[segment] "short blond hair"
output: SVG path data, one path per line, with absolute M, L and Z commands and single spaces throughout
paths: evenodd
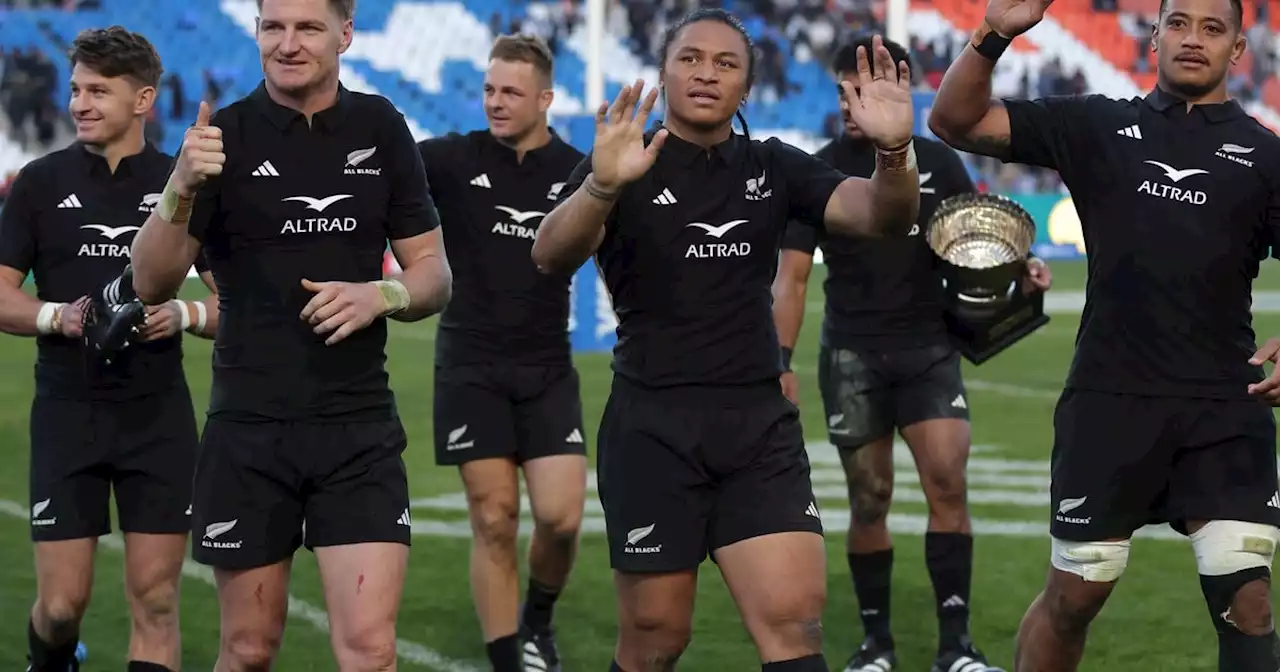
M 343 21 L 353 19 L 356 7 L 357 0 L 328 0 L 328 4 L 331 10 L 337 14 Z M 260 12 L 263 5 L 263 0 L 257 0 L 257 6 Z
M 510 62 L 522 62 L 531 64 L 550 84 L 554 79 L 554 60 L 550 47 L 542 38 L 535 35 L 526 34 L 500 35 L 495 41 L 491 49 L 489 58 Z

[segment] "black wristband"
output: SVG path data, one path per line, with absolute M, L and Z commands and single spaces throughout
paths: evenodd
M 1012 40 L 1004 37 L 1000 35 L 993 30 L 987 30 L 981 41 L 975 44 L 971 40 L 971 44 L 977 53 L 987 59 L 994 62 L 999 60 L 1003 53 L 1010 45 Z
M 788 347 L 781 347 L 783 370 L 788 372 L 791 371 L 791 362 L 793 353 L 793 349 Z

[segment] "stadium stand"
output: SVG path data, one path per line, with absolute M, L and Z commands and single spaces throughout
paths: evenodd
M 590 142 L 589 110 L 582 100 L 586 31 L 575 2 L 526 3 L 503 0 L 434 1 L 418 0 L 360 0 L 355 43 L 344 59 L 343 80 L 349 88 L 381 93 L 396 102 L 418 137 L 483 126 L 477 83 L 493 34 L 519 28 L 547 36 L 558 52 L 555 121 L 569 141 L 579 145 Z M 0 44 L 5 56 L 5 107 L 14 119 L 12 73 L 29 67 L 31 53 L 40 53 L 53 77 L 34 95 L 43 96 L 39 114 L 63 117 L 61 95 L 69 71 L 63 53 L 76 32 L 86 27 L 121 24 L 151 36 L 164 59 L 168 74 L 153 126 L 154 140 L 172 152 L 201 97 L 225 102 L 246 94 L 261 76 L 251 37 L 256 13 L 255 0 L 179 2 L 164 0 L 104 0 L 93 3 L 33 3 L 52 7 L 11 10 L 0 14 Z M 746 113 L 756 136 L 777 136 L 806 149 L 816 149 L 835 131 L 830 79 L 823 65 L 827 50 L 848 30 L 877 29 L 884 11 L 882 0 L 824 0 L 777 2 L 726 0 L 721 4 L 745 16 L 763 54 L 760 86 Z M 996 93 L 1019 96 L 1089 91 L 1119 98 L 1139 95 L 1153 85 L 1153 67 L 1144 36 L 1160 0 L 1059 0 L 1046 18 L 1000 64 Z M 612 0 L 603 60 L 610 97 L 623 82 L 656 78 L 652 54 L 661 30 L 691 2 L 645 0 Z M 912 4 L 909 26 L 921 92 L 935 87 L 952 55 L 967 37 L 963 30 L 979 22 L 985 3 L 978 0 L 918 0 Z M 1245 2 L 1252 55 L 1239 68 L 1237 92 L 1253 115 L 1272 128 L 1280 128 L 1280 85 L 1275 74 L 1279 2 Z M 46 143 L 12 132 L 0 134 L 0 176 L 10 176 L 28 161 L 65 140 L 65 133 L 44 132 Z M 1004 191 L 1057 191 L 1056 179 L 986 162 L 973 162 L 987 186 Z

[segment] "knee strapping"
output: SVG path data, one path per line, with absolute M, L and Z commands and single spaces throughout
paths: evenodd
M 1203 576 L 1226 576 L 1249 569 L 1260 568 L 1270 569 L 1280 537 L 1280 529 L 1272 526 L 1238 521 L 1211 521 L 1191 535 L 1191 539 L 1196 558 L 1199 574 Z
M 1130 540 L 1113 541 L 1075 542 L 1052 538 L 1051 562 L 1053 567 L 1061 571 L 1077 575 L 1087 582 L 1110 583 L 1118 580 L 1126 568 L 1130 550 Z

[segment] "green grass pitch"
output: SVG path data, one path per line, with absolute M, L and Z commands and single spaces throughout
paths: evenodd
M 975 449 L 969 472 L 971 507 L 977 529 L 972 626 L 976 641 L 997 664 L 1009 666 L 1014 636 L 1024 609 L 1040 588 L 1047 566 L 1048 467 L 1052 409 L 1070 360 L 1079 317 L 1066 310 L 1039 332 L 979 369 L 966 365 Z M 388 350 L 392 382 L 410 439 L 408 454 L 415 534 L 399 626 L 401 665 L 406 669 L 481 670 L 484 652 L 468 592 L 468 544 L 465 508 L 456 471 L 434 466 L 431 440 L 433 324 L 394 325 Z M 1184 541 L 1149 537 L 1137 540 L 1128 572 L 1093 629 L 1083 670 L 1208 670 L 1216 668 L 1215 637 L 1200 595 L 1190 546 Z M 0 613 L 9 614 L 0 628 L 0 666 L 11 668 L 25 660 L 25 623 L 34 595 L 27 503 L 28 425 L 35 344 L 30 340 L 0 337 L 0 460 L 0 579 Z M 814 468 L 814 483 L 828 528 L 829 596 L 825 614 L 826 654 L 836 668 L 861 641 L 861 629 L 843 552 L 847 509 L 842 476 L 833 449 L 827 446 L 814 369 L 822 299 L 822 267 L 815 269 L 806 323 L 795 361 L 804 386 L 801 405 Z M 893 620 L 902 669 L 928 669 L 936 639 L 933 592 L 923 564 L 923 528 L 926 510 L 908 455 L 900 454 L 892 522 L 897 548 L 894 582 Z M 599 502 L 590 490 L 580 559 L 556 613 L 566 670 L 606 670 L 615 644 L 615 604 Z M 683 670 L 758 670 L 756 658 L 714 564 L 706 563 L 698 598 L 693 643 L 680 663 Z M 82 632 L 90 651 L 85 671 L 123 669 L 129 628 L 118 539 L 106 538 L 100 546 L 94 595 Z M 322 595 L 312 555 L 302 550 L 295 564 L 290 618 L 277 671 L 332 670 Z M 182 586 L 183 669 L 208 670 L 215 662 L 218 640 L 218 610 L 208 570 L 190 565 Z M 591 450 L 610 378 L 607 353 L 578 355 Z M 210 343 L 187 338 L 186 370 L 201 421 L 208 396 Z M 1084 263 L 1058 262 L 1055 292 L 1067 293 L 1084 289 Z M 1254 317 L 1260 338 L 1280 334 L 1280 314 L 1266 313 Z M 1280 274 L 1270 265 L 1256 289 L 1280 291 Z

